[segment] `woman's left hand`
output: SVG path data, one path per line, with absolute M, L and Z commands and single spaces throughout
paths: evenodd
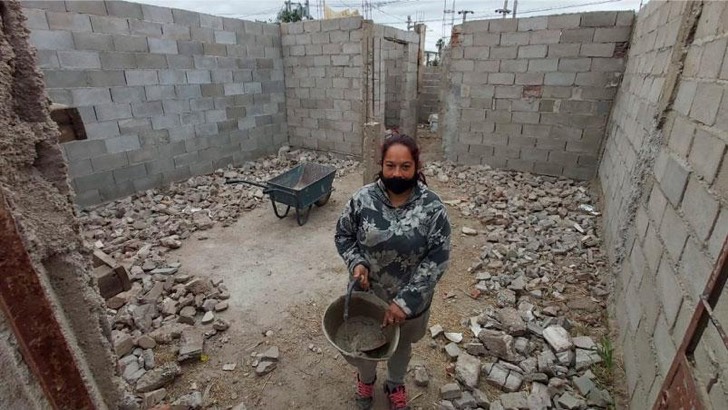
M 385 313 L 383 322 L 381 327 L 385 327 L 391 325 L 397 325 L 403 323 L 406 319 L 406 314 L 395 302 L 390 303 L 388 310 Z

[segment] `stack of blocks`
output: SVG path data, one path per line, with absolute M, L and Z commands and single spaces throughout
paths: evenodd
M 490 165 L 496 167 L 583 179 L 590 179 L 596 171 L 600 147 L 612 103 L 624 69 L 625 56 L 633 21 L 633 12 L 595 12 L 530 18 L 475 21 L 455 27 L 446 65 L 448 85 L 445 89 L 441 123 L 447 158 L 460 163 Z

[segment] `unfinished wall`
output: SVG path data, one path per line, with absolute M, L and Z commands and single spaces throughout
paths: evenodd
M 308 21 L 281 25 L 282 42 L 284 59 L 288 122 L 291 144 L 300 147 L 360 155 L 363 118 L 363 88 L 364 62 L 362 44 L 364 36 L 361 17 L 340 19 Z
M 36 66 L 36 59 L 29 45 L 20 5 L 14 1 L 0 2 L 0 273 L 0 367 L 0 408 L 116 408 L 121 400 L 105 307 L 87 270 L 88 258 L 84 256 L 78 224 L 74 217 L 65 164 L 57 140 L 60 133 L 50 118 L 41 75 Z
M 121 1 L 51 1 L 47 2 L 24 2 L 33 45 L 37 48 L 51 102 L 79 108 L 89 139 L 63 144 L 78 202 L 82 205 L 97 203 L 196 175 L 273 152 L 287 140 L 282 58 L 278 25 L 245 21 Z
M 377 25 L 358 17 L 340 19 L 307 21 L 281 25 L 285 73 L 287 114 L 291 145 L 301 147 L 357 155 L 362 153 L 363 123 L 370 121 L 384 122 L 388 80 L 387 61 L 390 68 L 390 80 L 401 92 L 398 98 L 390 100 L 394 114 L 389 115 L 390 120 L 398 123 L 400 130 L 414 134 L 416 126 L 417 51 L 419 47 L 419 34 Z
M 595 174 L 600 148 L 612 102 L 624 68 L 624 58 L 633 20 L 633 11 L 561 15 L 516 19 L 503 19 L 468 22 L 454 28 L 452 43 L 445 62 L 446 78 L 440 122 L 446 155 L 450 160 L 466 164 L 486 164 L 496 167 L 583 179 L 589 179 Z
M 614 301 L 623 350 L 629 398 L 632 409 L 650 408 L 655 401 L 723 244 L 728 234 L 728 160 L 725 155 L 728 135 L 728 2 L 650 1 L 638 16 L 623 82 L 613 110 L 599 174 L 604 196 L 606 241 L 616 271 Z M 714 326 L 710 322 L 695 352 L 695 372 L 704 402 L 714 408 L 728 408 L 728 353 Z M 714 313 L 724 327 L 728 322 L 725 293 Z
M 423 123 L 428 121 L 430 115 L 438 113 L 440 105 L 439 97 L 441 82 L 443 78 L 442 66 L 424 66 L 420 68 L 423 71 L 419 86 L 417 104 L 418 102 L 417 114 L 419 123 Z

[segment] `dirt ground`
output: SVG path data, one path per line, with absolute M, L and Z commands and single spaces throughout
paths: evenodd
M 336 221 L 346 201 L 361 184 L 361 172 L 354 172 L 334 182 L 335 191 L 327 205 L 312 210 L 308 223 L 300 228 L 292 215 L 279 221 L 268 206 L 257 207 L 229 228 L 216 227 L 210 230 L 196 233 L 178 250 L 169 255 L 170 262 L 176 258 L 182 263 L 182 271 L 196 275 L 223 278 L 231 293 L 229 310 L 218 315 L 233 323 L 230 329 L 207 340 L 203 361 L 182 367 L 183 373 L 168 390 L 172 399 L 197 388 L 204 393 L 205 405 L 211 408 L 228 408 L 243 402 L 248 409 L 341 409 L 356 408 L 353 400 L 355 372 L 326 340 L 321 330 L 320 320 L 328 303 L 345 292 L 347 277 L 344 265 L 335 249 L 333 238 Z M 429 325 L 440 323 L 446 331 L 461 332 L 469 339 L 470 333 L 460 321 L 480 312 L 488 296 L 473 301 L 467 294 L 474 282 L 468 269 L 478 257 L 483 239 L 477 236 L 465 236 L 460 233 L 462 226 L 475 226 L 476 221 L 467 219 L 454 209 L 449 215 L 453 230 L 450 269 L 438 285 Z M 430 374 L 429 387 L 415 387 L 413 372 L 409 373 L 406 381 L 412 408 L 431 409 L 439 399 L 439 386 L 452 381 L 442 343 L 434 344 L 428 335 L 414 346 L 411 366 L 424 363 Z M 282 355 L 277 369 L 263 377 L 256 376 L 252 366 L 255 354 L 265 351 L 270 346 L 278 346 Z M 428 180 L 432 189 L 444 200 L 461 199 L 465 195 L 455 187 Z M 420 138 L 425 160 L 440 159 L 439 141 L 427 134 Z M 381 363 L 374 409 L 387 409 L 387 402 L 381 386 L 386 377 L 386 365 Z M 597 336 L 606 332 L 597 321 L 588 333 Z M 485 388 L 491 399 L 496 399 L 501 392 Z M 237 363 L 233 371 L 221 370 L 225 363 Z M 161 352 L 161 363 L 166 360 Z

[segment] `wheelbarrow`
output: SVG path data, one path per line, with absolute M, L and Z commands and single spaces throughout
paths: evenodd
M 263 183 L 254 181 L 230 179 L 226 180 L 226 184 L 245 183 L 263 188 L 263 193 L 269 195 L 275 215 L 280 219 L 285 218 L 292 207 L 295 209 L 298 225 L 302 226 L 307 222 L 310 211 L 314 204 L 320 207 L 326 204 L 331 196 L 332 186 L 336 171 L 334 167 L 313 163 L 303 163 Z M 286 206 L 285 212 L 280 212 L 277 202 Z

